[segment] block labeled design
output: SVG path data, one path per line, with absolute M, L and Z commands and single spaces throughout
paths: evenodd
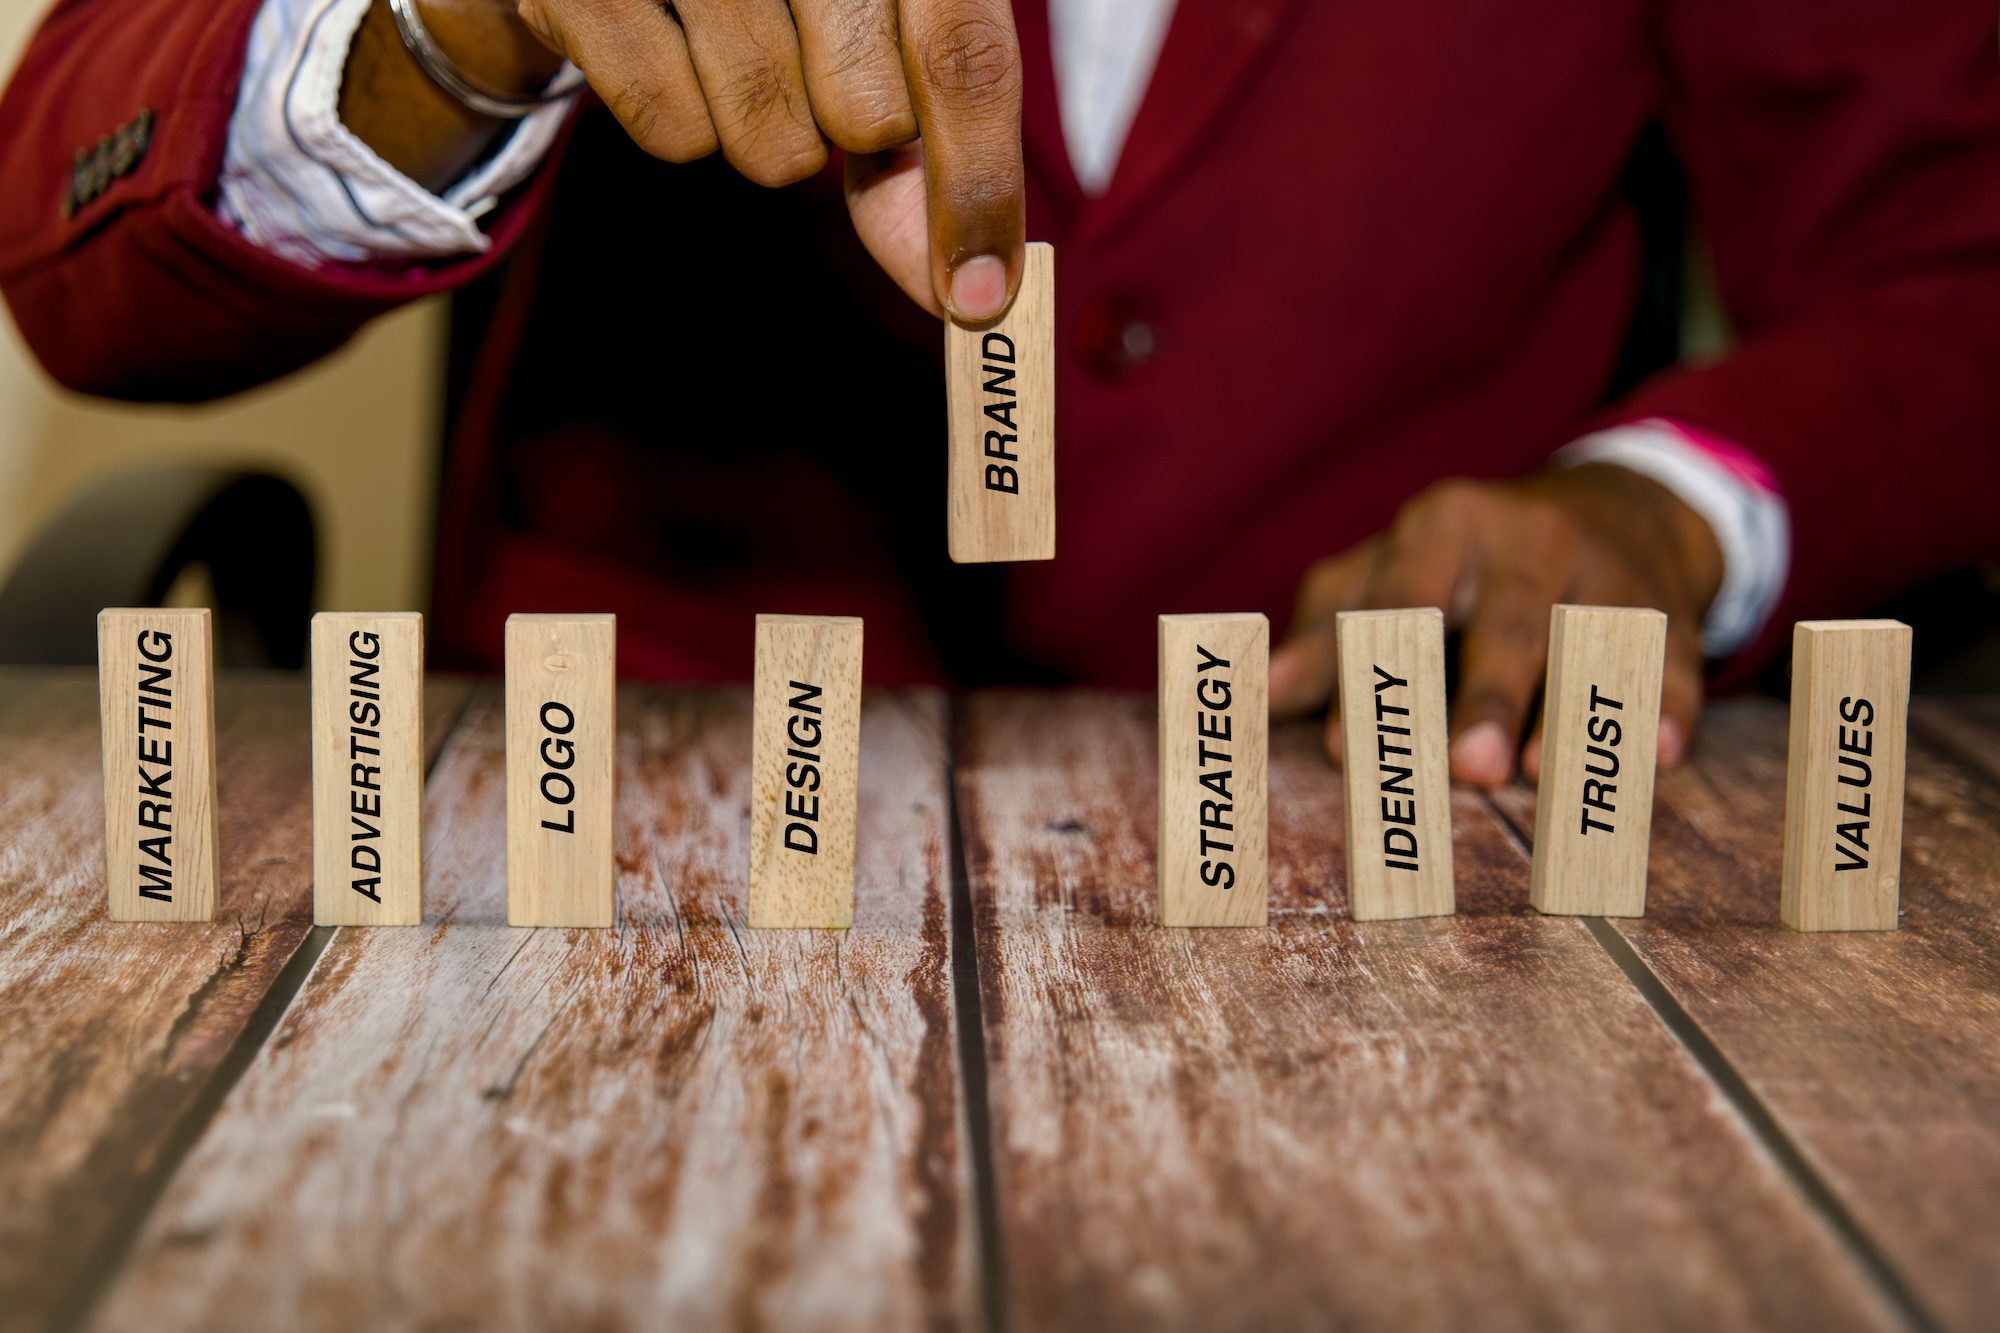
M 846 928 L 853 925 L 863 622 L 852 617 L 759 615 L 756 622 L 750 821 L 749 924 L 754 927 Z

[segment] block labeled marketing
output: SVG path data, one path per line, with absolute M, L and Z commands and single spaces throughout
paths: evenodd
M 951 560 L 962 563 L 1045 560 L 1055 555 L 1054 426 L 1055 351 L 1053 250 L 1047 243 L 1029 243 L 1017 299 L 1003 320 L 981 329 L 946 321 L 946 367 L 949 422 L 948 547 Z
M 863 634 L 862 620 L 849 617 L 759 615 L 756 624 L 750 819 L 749 924 L 754 927 L 847 928 L 853 921 Z
M 366 926 L 413 925 L 422 922 L 423 693 L 423 623 L 420 613 L 322 613 L 312 622 L 314 918 L 316 925 Z
M 1267 817 L 1268 621 L 1259 613 L 1216 615 L 1166 615 L 1159 617 L 1159 819 L 1157 860 L 1162 924 L 1172 926 L 1261 926 L 1267 924 L 1268 821 Z
M 1346 801 L 1348 894 L 1353 919 L 1368 920 L 1447 915 L 1455 912 L 1442 612 L 1435 608 L 1340 613 L 1337 617 L 1340 716 Z
M 610 927 L 614 913 L 613 823 L 615 799 L 615 616 L 514 614 L 505 625 L 508 923 L 515 926 Z
M 1543 709 L 1544 732 L 1531 877 L 1530 904 L 1544 913 L 1631 917 L 1644 915 L 1666 628 L 1666 615 L 1655 609 L 1557 605 L 1553 609 Z
M 98 619 L 108 910 L 116 921 L 208 921 L 216 915 L 218 892 L 216 770 L 211 613 L 202 609 L 105 609 Z
M 1781 919 L 1796 930 L 1893 930 L 1898 924 L 1907 719 L 1913 634 L 1910 627 L 1894 620 L 1800 621 L 1794 633 Z

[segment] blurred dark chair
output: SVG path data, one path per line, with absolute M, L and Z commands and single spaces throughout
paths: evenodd
M 97 661 L 96 612 L 107 606 L 159 606 L 177 579 L 192 569 L 205 568 L 212 585 L 217 663 L 234 668 L 299 668 L 305 661 L 316 566 L 315 530 L 310 506 L 299 488 L 277 475 L 221 465 L 177 464 L 113 473 L 86 486 L 47 522 L 0 584 L 0 663 L 88 665 Z

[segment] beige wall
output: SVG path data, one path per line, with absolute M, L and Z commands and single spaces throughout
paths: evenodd
M 255 461 L 292 478 L 309 496 L 320 524 L 321 606 L 384 609 L 423 606 L 427 588 L 442 359 L 442 305 L 433 301 L 378 322 L 343 352 L 280 383 L 199 408 L 136 407 L 82 398 L 54 387 L 28 353 L 9 319 L 0 338 L 0 571 L 6 571 L 51 509 L 91 478 L 135 463 L 187 459 Z M 0 0 L 0 68 L 11 70 L 46 0 Z

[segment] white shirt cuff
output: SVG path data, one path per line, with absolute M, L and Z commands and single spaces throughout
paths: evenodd
M 1763 628 L 1776 607 L 1788 577 L 1790 554 L 1789 508 L 1783 498 L 1738 475 L 1664 421 L 1643 421 L 1615 427 L 1583 437 L 1559 451 L 1551 461 L 1556 467 L 1595 463 L 1615 464 L 1646 476 L 1669 489 L 1708 523 L 1724 556 L 1724 576 L 1702 626 L 1703 651 L 1710 657 L 1725 657 L 1748 645 Z
M 296 262 L 441 259 L 483 252 L 491 243 L 477 223 L 505 192 L 525 179 L 545 156 L 567 115 L 568 102 L 556 102 L 525 117 L 492 155 L 440 198 L 394 169 L 339 121 L 337 104 L 349 50 L 371 0 L 265 0 L 252 27 L 237 105 L 232 117 L 220 183 L 219 213 L 254 243 Z

